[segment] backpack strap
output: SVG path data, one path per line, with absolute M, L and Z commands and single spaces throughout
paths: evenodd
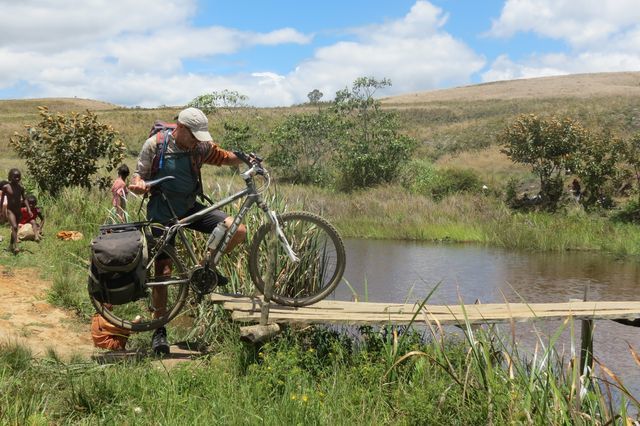
M 203 187 L 202 179 L 201 170 L 208 147 L 203 143 L 199 143 L 196 147 L 192 152 L 191 157 L 191 162 L 192 172 L 197 179 L 197 189 L 196 196 L 201 198 L 210 204 L 213 204 L 212 200 L 204 194 Z

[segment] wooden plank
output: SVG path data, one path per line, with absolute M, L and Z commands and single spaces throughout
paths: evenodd
M 468 311 L 479 309 L 483 312 L 537 312 L 541 311 L 556 312 L 584 311 L 618 309 L 627 310 L 640 313 L 640 301 L 570 301 L 572 302 L 549 303 L 500 303 L 464 305 L 464 308 Z M 329 301 L 325 300 L 303 308 L 307 309 L 328 311 L 335 310 L 347 310 L 351 312 L 384 312 L 388 311 L 399 312 L 413 312 L 419 304 L 375 303 L 363 302 Z M 211 299 L 215 302 L 232 303 L 239 309 L 246 309 L 250 307 L 261 306 L 261 299 L 256 297 L 225 295 L 215 294 Z M 424 308 L 434 313 L 447 312 L 461 312 L 463 306 L 459 304 L 451 305 L 433 305 L 427 304 Z M 301 308 L 289 307 L 273 304 L 280 309 L 296 310 Z
M 528 318 L 571 315 L 575 316 L 614 315 L 630 315 L 640 313 L 640 309 L 626 308 L 615 306 L 572 306 L 567 309 L 549 309 L 545 306 L 539 306 L 535 305 L 510 305 L 508 309 L 497 309 L 491 306 L 476 305 L 458 306 L 445 306 L 439 307 L 425 306 L 422 311 L 432 315 L 454 315 L 460 317 L 491 317 L 506 318 L 515 316 Z M 328 315 L 339 315 L 348 313 L 355 314 L 405 314 L 412 315 L 414 311 L 409 311 L 389 309 L 383 310 L 367 309 L 351 310 L 347 309 L 335 310 L 327 310 L 317 306 L 300 308 L 284 307 L 273 305 L 272 312 L 294 312 L 310 314 L 316 312 L 321 312 Z M 259 309 L 261 304 L 235 303 L 228 302 L 223 305 L 230 310 L 251 312 Z
M 425 305 L 420 313 L 415 316 L 416 322 L 437 322 L 444 324 L 467 322 L 474 323 L 488 323 L 571 317 L 578 319 L 635 319 L 640 317 L 640 302 L 636 301 L 627 302 L 605 301 L 569 301 L 571 302 L 530 304 L 518 303 L 459 305 Z M 417 304 L 374 303 L 331 301 L 325 300 L 310 306 L 297 308 L 271 304 L 270 319 L 275 322 L 330 323 L 357 324 L 383 324 L 387 323 L 404 324 L 410 323 L 418 306 Z M 224 308 L 233 312 L 232 318 L 237 321 L 256 322 L 260 317 L 261 299 L 257 297 L 214 294 L 211 299 L 222 304 Z
M 379 315 L 344 315 L 340 316 L 330 315 L 318 315 L 314 316 L 291 313 L 272 313 L 270 316 L 270 321 L 278 323 L 334 324 L 408 324 L 412 323 L 412 317 L 408 315 L 393 315 L 389 316 Z M 471 324 L 486 324 L 530 321 L 532 318 L 517 317 L 511 318 L 468 318 L 466 321 L 463 317 L 447 316 L 429 317 L 427 318 L 419 316 L 413 323 L 416 324 L 423 324 L 426 322 L 437 322 L 443 325 L 454 324 L 462 324 L 467 322 Z M 232 317 L 235 321 L 252 322 L 258 322 L 260 318 L 259 313 L 239 312 L 233 312 Z M 620 319 L 626 317 L 623 315 L 614 315 L 610 317 L 605 316 L 595 317 L 589 317 L 595 319 Z M 634 314 L 628 318 L 636 318 L 638 314 Z M 548 319 L 561 318 L 557 316 L 545 318 Z M 577 320 L 583 317 L 573 317 Z

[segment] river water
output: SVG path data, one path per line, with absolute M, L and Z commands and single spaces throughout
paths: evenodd
M 356 293 L 359 301 L 382 302 L 414 302 L 423 300 L 438 282 L 439 287 L 429 300 L 429 304 L 472 304 L 478 299 L 481 303 L 524 302 L 532 303 L 547 302 L 566 302 L 570 299 L 582 299 L 586 286 L 589 300 L 618 301 L 640 301 L 640 263 L 636 260 L 620 261 L 600 253 L 577 252 L 541 253 L 507 250 L 471 245 L 450 245 L 382 240 L 346 240 L 345 244 L 347 253 L 347 266 L 345 277 L 353 290 L 343 282 L 330 298 L 341 300 L 353 300 Z M 640 353 L 640 328 L 622 325 L 608 320 L 596 321 L 594 340 L 594 353 L 596 358 L 622 378 L 636 398 L 640 398 L 640 368 L 633 359 L 628 344 Z M 545 344 L 562 323 L 558 320 L 515 324 L 516 340 L 521 353 L 531 352 L 540 338 Z M 571 338 L 568 329 L 555 347 L 568 358 Z M 579 349 L 580 324 L 576 321 L 575 342 Z

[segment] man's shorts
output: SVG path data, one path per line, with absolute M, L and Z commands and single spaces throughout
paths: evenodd
M 218 223 L 225 220 L 228 216 L 226 213 L 220 210 L 214 210 L 207 213 L 198 221 L 185 227 L 196 231 L 207 234 L 211 233 Z M 183 217 L 187 217 L 207 207 L 197 202 Z M 153 227 L 152 227 L 152 233 L 154 237 L 161 237 L 163 230 Z M 164 254 L 160 254 L 157 259 L 169 258 Z M 172 245 L 175 243 L 175 235 L 169 243 Z

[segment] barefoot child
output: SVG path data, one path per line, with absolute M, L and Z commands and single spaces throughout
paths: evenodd
M 0 180 L 0 224 L 1 224 L 7 221 L 7 203 L 8 201 L 5 197 L 3 202 L 3 198 L 2 195 L 4 186 L 10 182 L 6 180 Z
M 114 182 L 111 189 L 112 195 L 112 204 L 117 216 L 121 222 L 126 222 L 126 199 L 128 191 L 127 186 L 127 179 L 130 172 L 128 167 L 126 164 L 122 164 L 118 169 L 118 178 Z
M 2 195 L 0 199 L 0 205 L 4 204 L 5 198 L 7 201 L 7 218 L 11 227 L 11 236 L 9 250 L 16 255 L 19 251 L 17 247 L 18 241 L 17 233 L 18 231 L 18 225 L 21 219 L 21 208 L 24 202 L 27 206 L 27 211 L 30 216 L 31 212 L 29 206 L 25 202 L 25 193 L 24 189 L 20 184 L 21 178 L 21 174 L 20 170 L 14 168 L 9 171 L 8 177 L 9 183 L 4 185 L 2 188 Z

